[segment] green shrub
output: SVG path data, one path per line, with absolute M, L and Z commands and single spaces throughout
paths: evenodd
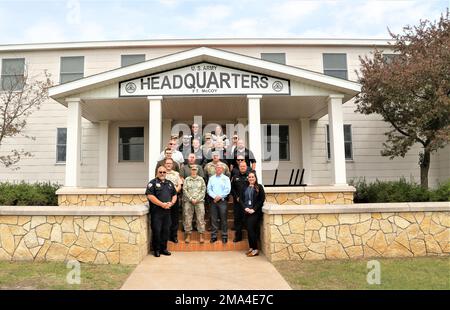
M 57 184 L 53 184 L 49 182 L 45 183 L 37 183 L 31 184 L 23 182 L 19 183 L 11 183 L 5 182 L 0 184 L 0 205 L 57 205 L 57 195 L 55 194 L 56 190 L 61 186 Z
M 439 186 L 436 190 L 432 191 L 431 191 L 430 195 L 431 201 L 450 201 L 450 179 L 445 182 L 439 185 Z
M 403 177 L 399 181 L 380 181 L 378 180 L 373 183 L 368 184 L 364 179 L 350 182 L 356 188 L 356 192 L 354 196 L 354 203 L 371 203 L 394 202 L 412 202 L 435 201 L 450 201 L 450 180 L 439 186 L 439 188 L 435 190 L 429 190 L 422 188 L 419 184 L 407 182 Z

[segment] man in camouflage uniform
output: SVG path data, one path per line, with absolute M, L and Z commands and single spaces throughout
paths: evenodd
M 220 160 L 220 153 L 218 152 L 212 152 L 212 161 L 205 165 L 204 171 L 207 178 L 211 178 L 209 177 L 216 175 L 215 168 L 218 164 L 219 165 L 223 167 L 224 174 L 229 177 L 230 177 L 230 171 L 228 167 L 225 163 Z
M 200 235 L 199 243 L 204 243 L 204 239 L 203 235 L 205 230 L 205 214 L 204 201 L 206 190 L 206 186 L 204 181 L 202 177 L 198 176 L 198 165 L 192 165 L 190 169 L 191 171 L 191 176 L 187 177 L 184 182 L 183 193 L 183 208 L 184 220 L 185 242 L 189 244 L 192 230 L 192 222 L 194 211 L 196 215 L 197 229 Z
M 173 169 L 174 160 L 170 158 L 167 158 L 164 165 L 167 171 L 166 175 L 166 179 L 172 182 L 178 194 L 180 193 L 182 185 L 182 180 L 179 173 Z M 177 235 L 179 223 L 179 217 L 180 207 L 178 202 L 179 200 L 178 198 L 177 201 L 170 209 L 171 215 L 171 223 L 169 240 L 175 243 L 178 243 Z

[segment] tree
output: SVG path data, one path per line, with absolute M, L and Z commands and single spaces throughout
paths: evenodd
M 0 85 L 0 149 L 5 140 L 19 135 L 34 140 L 35 138 L 27 135 L 23 132 L 27 122 L 27 117 L 36 110 L 40 108 L 41 104 L 48 99 L 48 88 L 52 86 L 49 75 L 45 70 L 44 77 L 29 77 L 28 73 L 24 65 L 18 67 L 13 64 L 4 64 L 4 68 L 2 68 L 2 77 Z M 0 155 L 0 164 L 6 167 L 10 167 L 19 162 L 22 157 L 30 157 L 32 154 L 21 149 L 19 150 L 14 148 Z
M 394 55 L 383 55 L 381 51 L 375 50 L 372 57 L 360 57 L 361 65 L 361 71 L 357 76 L 362 89 L 356 100 L 357 107 L 356 111 L 365 114 L 379 113 L 391 126 L 391 130 L 385 133 L 387 137 L 380 155 L 388 156 L 392 159 L 399 156 L 404 157 L 414 144 L 419 143 L 422 148 L 419 155 L 420 175 L 421 186 L 428 189 L 428 175 L 430 164 L 431 154 L 449 143 L 450 129 L 450 32 L 449 9 L 446 14 L 442 14 L 438 21 L 431 22 L 427 20 L 421 21 L 418 26 L 407 26 L 403 28 L 403 34 L 394 34 L 389 32 L 394 41 L 391 45 L 393 49 Z

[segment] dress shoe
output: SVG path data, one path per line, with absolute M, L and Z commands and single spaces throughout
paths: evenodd
M 167 250 L 163 250 L 159 253 L 163 254 L 161 255 L 170 256 L 171 254 L 172 253 Z
M 174 238 L 170 238 L 170 241 L 174 243 L 178 243 L 178 241 L 177 237 L 172 237 Z
M 156 257 L 160 257 L 160 251 L 154 251 L 154 256 Z
M 250 257 L 258 256 L 259 255 L 259 251 L 257 250 L 258 249 L 254 250 L 248 253 L 247 256 Z
M 235 237 L 233 240 L 233 242 L 236 242 L 234 243 L 242 241 L 242 238 Z
M 228 239 L 226 238 L 222 238 L 222 243 L 225 244 L 227 243 Z
M 217 238 L 213 237 L 212 239 L 211 237 L 210 243 L 213 243 L 217 241 Z

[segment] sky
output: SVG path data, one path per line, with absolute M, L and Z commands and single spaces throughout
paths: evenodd
M 21 0 L 0 0 L 0 44 L 62 42 L 75 41 L 134 40 L 165 39 L 217 38 L 389 38 L 388 28 L 397 33 L 402 31 L 402 26 L 418 24 L 421 19 L 437 20 L 450 4 L 450 0 L 393 0 L 387 1 L 351 0 L 317 1 L 295 0 L 225 0 L 135 0 L 131 1 L 107 0 L 49 0 L 45 1 Z

